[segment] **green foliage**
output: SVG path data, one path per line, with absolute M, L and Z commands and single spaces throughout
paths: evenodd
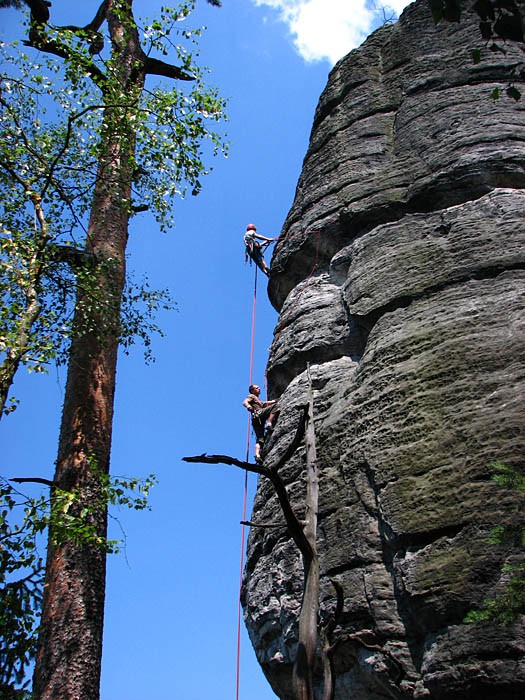
M 132 345 L 138 340 L 142 343 L 144 350 L 144 357 L 146 362 L 151 362 L 155 359 L 152 350 L 152 334 L 156 334 L 164 338 L 164 333 L 162 329 L 155 321 L 160 310 L 173 311 L 176 305 L 168 289 L 159 290 L 150 288 L 147 278 L 144 278 L 140 284 L 136 283 L 130 277 L 122 296 L 122 309 L 120 327 L 120 343 L 126 355 L 130 350 Z
M 503 592 L 498 597 L 485 600 L 483 609 L 479 610 L 471 611 L 466 615 L 465 622 L 472 623 L 491 622 L 503 625 L 508 625 L 514 622 L 519 616 L 525 612 L 525 563 L 518 563 L 520 564 L 511 565 L 504 567 L 503 572 L 507 577 L 508 581 Z
M 71 339 L 89 333 L 99 334 L 101 326 L 118 337 L 127 352 L 136 339 L 144 345 L 146 359 L 151 359 L 151 337 L 161 331 L 155 320 L 156 312 L 174 308 L 167 290 L 152 291 L 146 279 L 141 286 L 129 278 L 121 306 L 118 289 L 99 288 L 98 280 L 113 264 L 111 258 L 95 260 L 89 256 L 88 216 L 107 138 L 133 139 L 136 146 L 129 166 L 133 181 L 131 199 L 121 202 L 129 217 L 149 209 L 163 231 L 172 227 L 176 198 L 200 193 L 207 157 L 228 152 L 222 135 L 210 127 L 224 120 L 224 100 L 204 82 L 206 71 L 196 65 L 197 45 L 202 30 L 187 26 L 194 3 L 189 1 L 177 9 L 163 8 L 160 18 L 146 24 L 142 30 L 142 43 L 146 56 L 169 56 L 191 81 L 171 81 L 168 86 L 148 76 L 145 90 L 140 85 L 123 93 L 119 78 L 121 68 L 107 53 L 103 35 L 80 29 L 42 26 L 39 41 L 55 47 L 57 55 L 34 60 L 17 45 L 0 44 L 0 189 L 2 206 L 0 229 L 0 413 L 10 413 L 17 403 L 7 403 L 7 393 L 20 363 L 32 371 L 45 372 L 51 362 L 66 362 Z M 73 325 L 73 307 L 79 291 L 82 323 Z
M 480 20 L 479 25 L 480 34 L 486 48 L 493 53 L 506 53 L 505 44 L 510 41 L 522 44 L 522 49 L 525 41 L 524 30 L 524 20 L 521 9 L 516 0 L 427 0 L 436 24 L 442 21 L 458 23 L 465 7 L 470 7 L 478 16 Z M 523 79 L 525 73 L 523 65 L 511 66 L 512 75 L 505 89 L 498 87 L 494 88 L 490 95 L 491 99 L 498 100 L 503 93 L 515 101 L 521 100 L 521 91 L 516 87 L 515 82 Z M 477 48 L 471 51 L 473 64 L 479 64 L 482 59 L 482 50 Z
M 497 87 L 492 90 L 489 97 L 495 101 L 499 99 L 504 91 L 508 97 L 514 99 L 517 103 L 521 98 L 521 92 L 515 85 L 510 83 L 504 90 L 500 87 Z
M 0 8 L 11 7 L 13 7 L 17 9 L 21 9 L 23 5 L 23 0 L 0 0 Z
M 510 85 L 506 88 L 506 92 L 507 96 L 515 100 L 515 101 L 519 101 L 521 98 L 521 91 L 514 85 Z
M 205 155 L 227 154 L 228 147 L 220 133 L 209 127 L 225 119 L 225 102 L 214 88 L 206 87 L 204 80 L 208 71 L 199 67 L 194 60 L 198 55 L 196 47 L 203 30 L 186 26 L 186 22 L 194 7 L 194 2 L 188 2 L 175 8 L 162 7 L 160 19 L 147 23 L 143 30 L 142 45 L 147 56 L 155 52 L 168 56 L 194 79 L 183 89 L 177 84 L 163 82 L 150 88 L 147 84 L 134 117 L 137 127 L 136 178 L 134 184 L 134 198 L 153 212 L 162 230 L 174 225 L 174 205 L 179 197 L 184 197 L 188 191 L 195 196 L 201 191 L 203 176 L 210 172 L 205 165 Z
M 511 624 L 521 614 L 525 613 L 525 553 L 525 476 L 519 469 L 502 462 L 495 462 L 491 465 L 495 471 L 491 479 L 503 489 L 509 490 L 516 496 L 515 505 L 512 511 L 507 514 L 508 522 L 499 525 L 492 529 L 487 539 L 491 545 L 504 545 L 515 548 L 521 555 L 522 560 L 503 566 L 502 573 L 506 581 L 504 589 L 496 598 L 486 598 L 482 609 L 470 611 L 464 620 L 469 623 L 484 622 L 493 622 L 504 625 Z
M 504 488 L 516 490 L 525 494 L 525 477 L 518 469 L 500 461 L 492 462 L 490 466 L 494 468 L 495 472 L 492 478 L 492 480 L 500 486 Z
M 99 537 L 90 517 L 100 505 L 139 510 L 149 509 L 148 498 L 151 488 L 158 482 L 153 474 L 143 479 L 131 477 L 110 477 L 97 471 L 92 459 L 91 471 L 100 483 L 98 499 L 85 505 L 81 487 L 69 492 L 54 488 L 49 496 L 30 497 L 17 490 L 4 478 L 0 476 L 0 627 L 2 631 L 0 651 L 0 698 L 4 699 L 23 700 L 27 685 L 24 681 L 28 667 L 35 658 L 39 618 L 42 600 L 44 569 L 39 551 L 42 535 L 48 530 L 54 546 L 68 542 L 99 547 L 109 553 L 118 553 L 123 542 Z
M 428 0 L 429 5 L 435 22 L 437 24 L 442 20 L 450 22 L 459 22 L 461 14 L 461 8 L 462 0 Z
M 523 42 L 524 38 L 521 13 L 516 0 L 477 0 L 472 6 L 474 10 L 480 18 L 480 31 L 483 38 L 487 41 L 498 39 L 505 41 L 512 41 Z
M 460 22 L 463 9 L 467 6 L 477 14 L 480 20 L 479 26 L 482 37 L 486 42 L 496 40 L 524 42 L 522 19 L 520 9 L 517 0 L 428 0 L 433 17 L 436 24 L 443 20 L 449 22 Z
M 36 540 L 38 534 L 41 530 L 38 522 L 33 516 L 37 501 L 32 502 L 14 490 L 5 479 L 0 479 L 0 626 L 2 630 L 0 652 L 0 683 L 1 697 L 13 698 L 26 689 L 27 683 L 24 683 L 25 670 L 36 654 L 36 634 L 42 597 L 43 575 L 43 564 L 38 552 Z M 17 510 L 23 510 L 23 515 L 15 520 Z
M 479 49 L 473 49 L 471 53 L 473 63 L 477 65 L 481 62 L 481 50 Z
M 45 122 L 53 91 L 49 77 L 52 67 L 32 62 L 16 48 L 0 44 L 3 71 L 0 77 L 0 187 L 2 206 L 0 229 L 0 353 L 6 373 L 10 363 L 21 363 L 36 371 L 42 371 L 53 358 L 64 353 L 69 329 L 72 296 L 75 286 L 75 278 L 72 270 L 53 255 L 61 246 L 78 250 L 82 242 L 75 240 L 74 230 L 87 210 L 88 202 L 79 169 L 86 169 L 89 165 L 79 159 L 80 146 L 78 137 L 68 131 L 66 124 Z M 9 381 L 11 377 L 7 373 L 1 381 Z

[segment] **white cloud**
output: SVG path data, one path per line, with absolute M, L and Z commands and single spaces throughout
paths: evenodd
M 388 8 L 392 9 L 396 14 L 396 15 L 400 15 L 404 8 L 414 0 L 385 0 L 384 5 Z
M 358 46 L 381 21 L 383 17 L 380 2 L 371 6 L 368 0 L 251 0 L 258 6 L 271 8 L 279 13 L 279 19 L 287 25 L 291 34 L 295 48 L 306 61 L 326 60 L 333 64 L 352 49 Z M 393 10 L 397 15 L 410 0 L 385 0 L 384 5 Z

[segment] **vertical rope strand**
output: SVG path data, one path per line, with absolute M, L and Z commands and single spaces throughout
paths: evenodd
M 241 527 L 240 567 L 239 580 L 238 610 L 237 623 L 237 647 L 236 670 L 236 700 L 239 700 L 240 678 L 241 633 L 241 621 L 242 613 L 241 598 L 242 580 L 244 561 L 245 537 L 245 526 L 244 523 Z M 249 373 L 249 385 L 253 383 L 254 352 L 255 344 L 256 309 L 257 295 L 257 266 L 255 266 L 255 273 L 252 314 L 251 329 L 251 343 Z M 242 523 L 246 521 L 248 483 L 248 471 L 245 470 Z M 249 461 L 251 426 L 250 414 L 248 414 L 247 436 L 246 443 L 246 457 L 245 462 Z

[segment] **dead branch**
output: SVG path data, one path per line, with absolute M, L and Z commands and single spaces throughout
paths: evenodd
M 204 453 L 196 456 L 183 457 L 182 460 L 191 463 L 200 463 L 217 464 L 222 463 L 232 466 L 236 466 L 245 470 L 266 476 L 269 476 L 268 469 L 261 465 L 254 464 L 240 460 L 227 455 L 208 455 Z
M 182 457 L 183 461 L 192 462 L 210 463 L 214 464 L 221 463 L 238 467 L 268 477 L 273 485 L 291 535 L 302 554 L 310 557 L 311 547 L 304 533 L 303 524 L 295 514 L 291 505 L 286 486 L 279 475 L 278 470 L 293 454 L 304 436 L 308 406 L 305 406 L 293 439 L 283 456 L 275 465 L 270 468 L 263 466 L 242 461 L 227 455 L 208 455 L 204 454 L 191 457 Z
M 336 606 L 330 618 L 324 627 L 323 630 L 328 641 L 330 636 L 341 618 L 344 608 L 344 593 L 342 585 L 335 579 L 329 579 L 335 589 L 336 597 Z M 333 651 L 333 647 L 327 647 L 329 652 Z
M 286 523 L 256 523 L 252 521 L 240 521 L 240 524 L 245 526 L 254 527 L 262 529 L 269 529 L 282 528 L 286 527 Z
M 318 483 L 313 404 L 313 392 L 309 364 L 308 366 L 308 403 L 303 407 L 296 432 L 289 446 L 275 464 L 269 467 L 248 463 L 226 455 L 202 455 L 182 458 L 187 462 L 220 463 L 235 466 L 267 477 L 271 481 L 279 501 L 289 532 L 302 555 L 304 576 L 303 595 L 299 620 L 299 640 L 296 660 L 293 671 L 293 680 L 296 700 L 313 700 L 313 672 L 317 644 L 319 601 L 319 568 L 316 543 L 319 487 Z M 307 486 L 305 520 L 301 521 L 296 515 L 292 507 L 286 486 L 279 474 L 279 469 L 292 457 L 304 438 L 306 445 L 306 460 Z M 323 661 L 326 657 L 324 681 L 325 685 L 323 700 L 332 700 L 334 692 L 334 678 L 331 659 L 333 648 L 330 644 L 329 636 L 342 612 L 344 598 L 342 588 L 337 582 L 332 581 L 336 590 L 337 600 L 333 621 L 326 626 Z M 258 527 L 267 528 L 282 526 L 274 524 L 256 524 L 245 520 L 242 524 Z
M 309 554 L 310 545 L 305 537 L 302 524 L 293 511 L 289 498 L 285 484 L 274 469 L 270 469 L 262 465 L 252 464 L 232 457 L 227 455 L 209 455 L 205 454 L 195 456 L 183 457 L 181 460 L 192 463 L 202 463 L 215 464 L 222 463 L 232 466 L 236 466 L 242 469 L 265 476 L 270 480 L 275 490 L 285 517 L 286 523 L 295 542 L 301 552 Z
M 37 483 L 45 485 L 50 487 L 50 488 L 54 486 L 54 482 L 48 479 L 37 477 L 19 477 L 17 478 L 11 478 L 8 480 L 18 484 L 27 483 Z
M 341 618 L 344 608 L 344 593 L 341 585 L 336 579 L 330 579 L 336 593 L 336 607 L 326 625 L 321 628 L 321 645 L 323 668 L 323 696 L 322 700 L 333 700 L 335 692 L 335 676 L 333 662 L 333 656 L 336 646 L 332 644 L 331 637 L 333 631 Z

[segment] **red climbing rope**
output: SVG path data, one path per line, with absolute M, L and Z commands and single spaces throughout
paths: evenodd
M 251 342 L 250 361 L 249 382 L 250 386 L 253 382 L 254 353 L 255 341 L 256 308 L 257 294 L 257 275 L 258 269 L 256 265 L 255 268 L 254 288 L 253 301 L 252 313 L 251 336 Z M 248 461 L 248 455 L 247 458 Z
M 242 579 L 244 564 L 245 536 L 247 508 L 248 480 L 248 471 L 245 470 L 244 490 L 243 499 L 243 509 L 241 537 L 239 584 L 237 634 L 236 681 L 236 700 L 239 700 L 240 676 L 241 634 L 241 626 L 242 610 L 241 601 Z M 249 385 L 253 384 L 254 355 L 255 343 L 256 310 L 257 304 L 257 275 L 258 269 L 255 265 L 255 271 L 251 328 L 251 339 L 249 373 Z M 314 264 L 310 273 L 306 279 L 304 286 L 294 304 L 294 307 L 298 302 L 314 273 L 318 263 L 320 237 L 317 238 L 316 253 Z M 246 462 L 249 462 L 251 428 L 251 417 L 248 413 L 246 447 Z M 303 231 L 286 238 L 294 238 L 303 235 Z M 311 230 L 307 235 L 316 233 L 320 233 L 320 230 Z M 266 387 L 266 372 L 265 374 L 265 389 Z
M 248 471 L 245 470 L 242 523 L 241 537 L 240 560 L 239 586 L 238 607 L 237 634 L 236 684 L 236 700 L 239 700 L 240 676 L 241 629 L 241 620 L 242 614 L 241 599 L 242 579 L 244 563 L 245 537 L 245 527 L 244 522 L 246 521 L 247 509 L 248 477 Z M 251 343 L 249 371 L 249 386 L 253 383 L 254 352 L 255 344 L 256 309 L 257 295 L 257 266 L 255 266 L 255 273 L 252 314 L 251 329 Z M 250 413 L 248 419 L 246 445 L 246 463 L 249 459 L 251 430 Z

